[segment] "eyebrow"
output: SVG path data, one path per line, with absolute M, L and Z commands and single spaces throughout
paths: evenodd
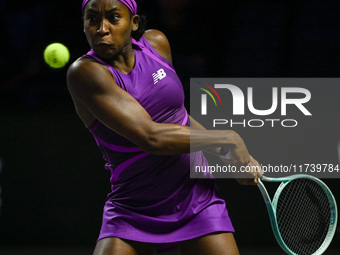
M 108 13 L 116 11 L 120 11 L 121 13 L 122 10 L 120 8 L 116 7 L 113 8 L 105 12 Z M 90 7 L 87 11 L 87 13 L 93 12 L 94 13 L 99 13 L 100 11 L 93 9 Z

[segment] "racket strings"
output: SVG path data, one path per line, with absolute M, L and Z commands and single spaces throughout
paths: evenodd
M 296 179 L 287 184 L 279 196 L 276 211 L 278 226 L 281 236 L 286 245 L 296 254 L 303 255 L 312 254 L 319 249 L 327 235 L 330 222 L 331 213 L 328 198 L 326 194 L 320 185 L 312 180 L 306 179 Z

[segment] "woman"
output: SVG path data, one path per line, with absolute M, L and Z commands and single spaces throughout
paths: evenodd
M 104 207 L 102 226 L 94 254 L 99 255 L 113 254 L 117 255 L 144 254 L 154 254 L 159 244 L 177 243 L 182 254 L 239 254 L 233 235 L 233 229 L 224 201 L 219 194 L 213 179 L 190 179 L 190 164 L 208 165 L 201 150 L 207 150 L 218 155 L 221 147 L 228 149 L 232 159 L 228 160 L 221 158 L 226 164 L 247 165 L 259 165 L 249 154 L 246 147 L 239 135 L 232 131 L 208 131 L 188 115 L 184 107 L 184 99 L 183 88 L 173 67 L 169 42 L 162 32 L 154 30 L 143 31 L 137 11 L 137 3 L 133 0 L 83 0 L 84 29 L 91 51 L 77 60 L 70 66 L 67 76 L 68 88 L 73 100 L 78 115 L 93 135 L 107 162 L 106 167 L 111 173 L 112 190 Z M 245 184 L 257 182 L 256 173 L 252 173 L 252 178 L 240 181 Z

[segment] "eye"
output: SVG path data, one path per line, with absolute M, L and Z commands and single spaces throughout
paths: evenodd
M 91 14 L 87 16 L 87 20 L 89 20 L 91 22 L 96 22 L 98 20 L 97 16 Z
M 110 21 L 114 22 L 119 20 L 120 16 L 119 14 L 110 14 L 109 19 Z

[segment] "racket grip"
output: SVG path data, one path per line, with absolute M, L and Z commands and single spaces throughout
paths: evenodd
M 232 158 L 228 149 L 222 147 L 219 152 L 220 156 L 225 159 L 227 160 L 231 160 Z

